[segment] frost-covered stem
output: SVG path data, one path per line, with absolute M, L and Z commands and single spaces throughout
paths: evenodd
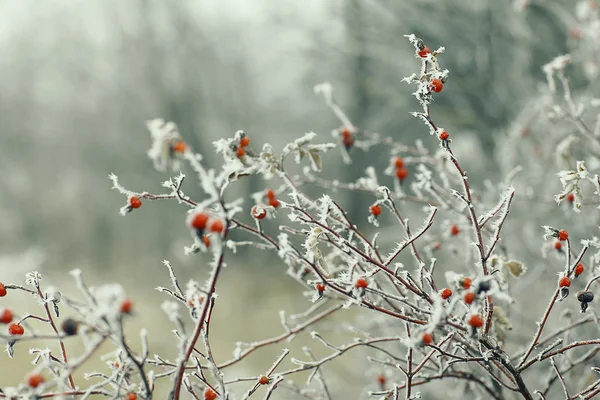
M 42 302 L 47 317 L 47 321 L 53 330 L 56 335 L 61 350 L 62 360 L 66 366 L 68 363 L 68 358 L 65 345 L 54 321 L 51 312 L 38 283 L 37 284 L 37 280 L 35 284 L 37 294 Z M 69 372 L 68 378 L 71 389 L 76 389 L 72 374 Z
M 235 225 L 235 227 L 238 227 L 252 234 L 257 236 L 271 245 L 277 250 L 281 249 L 280 248 L 279 244 L 273 239 L 267 235 L 265 233 L 246 224 L 235 218 L 231 220 Z
M 252 346 L 243 351 L 239 356 L 229 361 L 224 362 L 218 366 L 221 369 L 228 367 L 235 364 L 258 349 L 273 344 L 279 343 L 291 337 L 296 335 L 317 322 L 329 316 L 338 310 L 342 309 L 343 305 L 339 304 L 328 309 L 300 324 L 286 332 L 278 336 L 258 342 L 253 343 Z
M 280 383 L 285 379 L 279 375 L 273 382 L 267 393 L 265 395 L 264 400 L 268 400 L 272 397 L 271 396 Z
M 119 320 L 119 339 L 121 346 L 125 352 L 128 357 L 135 366 L 138 371 L 141 380 L 148 399 L 152 399 L 152 391 L 144 370 L 144 362 L 138 360 L 133 354 L 131 350 L 127 345 L 125 340 L 124 331 L 122 323 L 122 320 Z
M 538 359 L 533 359 L 528 362 L 518 369 L 522 371 L 539 361 L 543 361 L 544 360 L 565 352 L 573 348 L 590 345 L 600 345 L 600 339 L 594 339 L 592 340 L 578 341 L 570 343 L 570 344 L 561 348 L 548 353 L 544 355 Z
M 527 359 L 532 352 L 538 342 L 553 307 L 556 302 L 558 297 L 560 293 L 560 288 L 556 288 L 554 293 L 548 305 L 532 341 L 524 355 L 521 359 L 517 367 L 518 371 L 522 371 L 530 365 L 524 365 Z
M 490 258 L 496 245 L 500 239 L 500 233 L 503 226 L 508 216 L 510 208 L 511 203 L 515 193 L 514 189 L 509 192 L 509 193 L 505 201 L 504 211 L 499 222 L 494 231 L 494 235 L 490 246 L 486 255 L 486 259 Z
M 561 383 L 565 397 L 565 399 L 570 399 L 564 378 L 559 370 L 553 357 L 550 357 L 550 362 L 557 375 L 559 380 Z
M 405 396 L 406 400 L 410 400 L 411 396 L 412 389 L 413 367 L 412 369 L 413 357 L 413 347 L 409 345 L 407 357 L 406 378 L 407 378 L 406 383 L 406 391 Z M 405 323 L 405 327 L 407 338 L 411 339 L 411 333 L 409 323 Z
M 194 350 L 195 345 L 204 327 L 204 321 L 209 308 L 209 301 L 205 301 L 201 312 L 187 349 L 182 360 L 181 360 L 176 372 L 172 391 L 173 395 L 172 400 L 179 400 L 184 372 L 185 370 L 186 364 Z M 207 298 L 211 298 L 216 289 L 216 284 L 218 280 L 223 264 L 225 252 L 225 246 L 221 246 L 219 258 L 215 266 L 207 295 Z M 224 242 L 226 241 L 229 231 L 229 224 L 231 223 L 227 220 L 225 221 L 224 234 L 222 240 Z

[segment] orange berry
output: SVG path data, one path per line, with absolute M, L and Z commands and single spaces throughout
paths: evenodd
M 426 46 L 425 46 L 420 50 L 417 52 L 418 56 L 422 58 L 426 58 L 429 53 L 430 55 L 430 49 Z
M 368 283 L 366 279 L 362 277 L 360 277 L 355 281 L 355 285 L 353 285 L 357 288 L 363 288 L 363 289 L 368 287 Z
M 127 298 L 123 300 L 120 305 L 120 312 L 124 314 L 127 314 L 131 313 L 133 306 L 133 304 L 131 300 Z
M 576 278 L 584 272 L 584 267 L 582 263 L 580 263 L 575 267 L 574 272 Z
M 260 220 L 264 219 L 266 217 L 267 213 L 267 212 L 264 208 L 257 205 L 255 205 L 251 210 L 251 214 L 253 218 Z
M 183 141 L 181 140 L 177 142 L 172 146 L 172 148 L 173 152 L 178 153 L 183 153 L 185 152 L 187 148 L 187 144 Z
M 138 397 L 136 393 L 131 392 L 126 395 L 126 400 L 137 400 Z
M 401 181 L 402 181 L 408 177 L 408 170 L 405 168 L 398 168 L 396 171 L 396 177 Z
M 464 302 L 467 304 L 472 304 L 475 299 L 476 296 L 474 292 L 466 292 L 464 296 Z
M 431 87 L 434 92 L 438 93 L 442 91 L 443 87 L 443 83 L 441 79 L 435 78 L 431 81 Z
M 11 323 L 8 328 L 10 335 L 16 336 L 20 336 L 24 334 L 24 330 L 23 326 L 17 323 Z
M 457 236 L 460 232 L 460 231 L 459 227 L 455 224 L 453 224 L 450 229 L 450 233 L 454 236 Z
M 445 300 L 451 297 L 452 295 L 453 294 L 451 289 L 447 288 L 443 288 L 439 293 L 442 298 L 443 299 Z
M 266 189 L 265 194 L 265 196 L 269 199 L 275 199 L 276 195 L 274 191 L 275 190 L 270 189 Z
M 218 219 L 217 219 L 213 221 L 212 222 L 210 226 L 210 231 L 215 233 L 219 233 L 223 232 L 224 228 L 224 225 L 222 221 Z
M 560 278 L 558 283 L 559 285 L 559 287 L 568 287 L 571 285 L 571 281 L 570 278 L 569 278 L 565 276 L 565 277 Z
M 560 241 L 556 241 L 554 244 L 554 248 L 557 250 L 561 250 L 562 248 L 562 243 Z
M 439 242 L 434 242 L 432 245 L 433 250 L 440 250 L 441 248 L 441 243 Z
M 245 156 L 245 151 L 243 147 L 238 147 L 236 151 L 236 154 L 238 158 L 240 158 L 244 156 Z
M 444 140 L 442 141 L 448 140 L 450 135 L 449 134 L 446 130 L 442 131 L 439 135 L 440 140 Z
M 204 234 L 201 238 L 201 239 L 203 243 L 206 247 L 209 247 L 211 242 L 210 243 L 210 239 L 205 235 Z
M 475 328 L 479 328 L 483 326 L 484 324 L 483 318 L 480 315 L 476 314 L 475 315 L 471 315 L 468 321 L 468 325 L 469 325 Z
M 209 214 L 203 212 L 195 215 L 191 221 L 191 225 L 193 228 L 203 230 L 206 226 L 209 219 Z
M 566 197 L 569 202 L 573 203 L 575 198 L 574 194 L 573 193 L 569 193 Z
M 13 319 L 13 315 L 11 311 L 8 309 L 3 309 L 1 313 L 0 314 L 0 323 L 7 324 L 11 323 Z
M 324 292 L 326 287 L 323 283 L 317 283 L 315 286 L 316 290 L 319 292 Z
M 422 336 L 422 341 L 425 345 L 429 345 L 433 342 L 433 338 L 431 334 L 429 333 L 424 333 Z
M 461 280 L 461 285 L 464 289 L 468 289 L 471 287 L 472 283 L 472 282 L 471 278 L 467 277 L 466 277 Z
M 371 214 L 375 216 L 377 216 L 381 214 L 381 207 L 378 205 L 371 205 L 369 209 Z
M 394 160 L 394 164 L 397 169 L 399 168 L 403 168 L 404 166 L 404 162 L 402 158 L 400 157 L 396 157 Z
M 264 385 L 268 384 L 269 382 L 269 378 L 266 376 L 261 376 L 258 382 L 259 384 Z
M 243 136 L 240 140 L 240 146 L 245 147 L 247 147 L 250 143 L 250 138 L 247 136 Z
M 280 205 L 280 201 L 275 198 L 274 198 L 268 200 L 268 204 L 273 207 L 276 208 L 278 208 Z
M 3 283 L 0 283 L 0 297 L 3 297 L 7 295 L 7 291 Z
M 44 383 L 45 379 L 39 374 L 35 373 L 27 376 L 27 380 L 26 380 L 28 385 L 33 388 L 37 388 L 39 386 Z
M 344 139 L 347 139 L 352 137 L 352 135 L 350 131 L 346 128 L 342 131 L 342 135 Z
M 204 400 L 214 400 L 217 398 L 217 394 L 211 389 L 210 388 L 206 388 L 203 394 Z
M 129 205 L 134 209 L 140 208 L 142 206 L 142 202 L 139 196 L 131 196 L 133 197 L 129 198 Z
M 560 241 L 564 241 L 568 239 L 568 232 L 565 230 L 560 230 L 558 233 L 558 238 Z
M 352 136 L 348 136 L 347 138 L 345 135 L 342 141 L 347 150 L 348 149 L 352 147 L 354 143 L 354 139 Z

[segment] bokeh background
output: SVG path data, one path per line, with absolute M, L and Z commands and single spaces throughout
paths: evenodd
M 420 66 L 403 34 L 416 33 L 433 49 L 445 45 L 447 52 L 440 57 L 442 66 L 450 70 L 450 78 L 433 106 L 436 122 L 461 139 L 455 143 L 473 182 L 482 184 L 484 176 L 493 180 L 500 175 L 496 139 L 519 125 L 525 105 L 529 105 L 544 81 L 541 66 L 558 54 L 580 49 L 581 39 L 572 34 L 577 25 L 571 1 L 529 1 L 529 6 L 497 0 L 423 1 L 373 0 L 308 0 L 132 1 L 2 0 L 0 4 L 0 255 L 0 281 L 21 283 L 25 272 L 34 267 L 43 273 L 45 283 L 75 293 L 68 271 L 80 267 L 91 284 L 119 281 L 136 303 L 137 314 L 129 325 L 134 339 L 140 326 L 149 326 L 152 352 L 172 355 L 174 340 L 158 306 L 163 299 L 153 288 L 169 283 L 161 260 L 169 258 L 182 278 L 206 279 L 208 258 L 183 256 L 183 248 L 191 238 L 184 224 L 185 210 L 175 202 L 145 202 L 143 208 L 123 218 L 117 213 L 124 199 L 109 187 L 108 173 L 115 172 L 128 189 L 161 193 L 161 182 L 170 177 L 154 171 L 146 154 L 150 139 L 144 121 L 158 117 L 177 122 L 184 139 L 216 165 L 211 142 L 243 128 L 255 143 L 271 142 L 277 149 L 308 131 L 318 132 L 326 142 L 339 123 L 313 90 L 313 85 L 330 80 L 340 104 L 357 126 L 409 142 L 429 138 L 423 125 L 408 114 L 418 108 L 410 87 L 399 81 Z M 278 311 L 300 312 L 309 306 L 296 284 L 284 275 L 285 265 L 268 253 L 244 249 L 231 258 L 219 286 L 214 343 L 217 360 L 229 359 L 236 340 L 250 341 L 280 333 Z M 325 156 L 325 175 L 344 181 L 356 180 L 368 165 L 384 170 L 389 154 L 355 154 L 352 166 L 344 165 L 338 152 Z M 346 384 L 335 398 L 359 398 L 373 377 L 357 368 L 353 357 L 333 365 L 341 383 L 346 375 L 363 377 L 356 385 Z M 16 361 L 0 354 L 0 387 L 17 383 L 31 366 L 24 346 L 18 347 Z M 374 198 L 339 192 L 333 196 L 369 231 L 364 210 Z M 255 355 L 235 373 L 253 375 L 267 368 L 283 346 Z M 237 182 L 230 197 L 261 190 L 268 184 L 258 179 Z M 593 76 L 574 69 L 574 87 L 585 87 Z M 3 304 L 24 311 L 27 297 L 0 299 Z M 202 194 L 190 178 L 184 189 L 192 196 Z M 311 187 L 309 193 L 319 195 L 320 189 Z M 352 320 L 354 314 L 348 313 L 343 320 Z

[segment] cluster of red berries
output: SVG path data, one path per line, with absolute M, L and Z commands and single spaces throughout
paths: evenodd
M 203 242 L 206 247 L 209 247 L 210 243 L 210 239 L 203 234 L 208 229 L 212 233 L 221 234 L 224 229 L 224 224 L 222 220 L 213 217 L 205 212 L 199 212 L 194 215 L 190 220 L 190 226 L 195 230 L 197 235 Z
M 239 144 L 240 145 L 235 146 L 234 144 L 234 149 L 238 158 L 245 156 L 246 152 L 245 148 L 250 145 L 250 138 L 246 135 L 243 132 L 240 137 Z
M 348 150 L 353 146 L 354 142 L 354 138 L 352 134 L 348 128 L 346 128 L 341 131 L 342 136 L 342 142 L 346 149 Z
M 396 177 L 401 181 L 405 180 L 408 176 L 408 171 L 405 167 L 403 159 L 400 157 L 396 157 L 394 160 L 394 166 L 396 170 Z
M 277 208 L 280 206 L 280 202 L 276 197 L 275 191 L 271 189 L 267 189 L 265 192 L 265 196 L 267 201 L 267 204 L 275 208 Z

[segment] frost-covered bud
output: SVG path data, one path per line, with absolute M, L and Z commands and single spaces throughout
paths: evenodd
M 577 300 L 580 301 L 581 305 L 581 313 L 585 313 L 588 307 L 588 304 L 593 300 L 594 296 L 594 294 L 590 291 L 582 291 L 577 294 Z

